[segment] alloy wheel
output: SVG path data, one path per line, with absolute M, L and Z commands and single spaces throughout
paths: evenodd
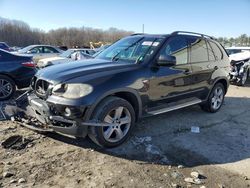
M 223 102 L 224 96 L 224 92 L 222 88 L 221 87 L 217 87 L 217 89 L 216 87 L 213 93 L 213 96 L 211 100 L 211 104 L 213 109 L 216 110 L 220 108 Z
M 105 122 L 110 124 L 110 126 L 107 126 L 103 127 L 103 135 L 106 141 L 113 142 L 118 142 L 124 138 L 127 134 L 130 128 L 131 124 L 131 115 L 129 111 L 126 107 L 125 107 L 120 106 L 112 110 L 105 116 L 104 121 Z
M 0 79 L 0 99 L 4 99 L 7 98 L 12 94 L 13 90 L 12 84 L 7 80 L 3 79 Z

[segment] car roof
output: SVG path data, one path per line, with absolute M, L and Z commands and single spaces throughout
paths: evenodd
M 138 36 L 145 37 L 160 38 L 164 38 L 170 36 L 170 34 L 150 34 L 140 33 L 136 33 L 131 35 L 128 37 Z

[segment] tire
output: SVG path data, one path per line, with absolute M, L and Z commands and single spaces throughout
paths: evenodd
M 110 148 L 118 146 L 125 142 L 130 135 L 135 125 L 135 113 L 133 108 L 131 104 L 127 101 L 121 98 L 112 96 L 108 97 L 98 105 L 92 117 L 92 119 L 104 122 L 110 123 L 114 123 L 114 126 L 101 127 L 93 126 L 89 127 L 89 131 L 88 135 L 92 141 L 102 147 Z M 120 121 L 123 119 L 124 120 L 124 124 Z M 114 117 L 117 116 L 117 118 Z
M 225 93 L 225 88 L 223 84 L 221 83 L 217 83 L 213 88 L 209 96 L 207 101 L 203 104 L 200 105 L 203 110 L 209 112 L 214 113 L 218 111 L 221 107 L 224 101 Z M 222 92 L 221 94 L 218 92 Z M 217 103 L 218 105 L 214 104 Z
M 4 75 L 0 75 L 0 101 L 6 100 L 12 97 L 16 90 L 16 86 L 14 81 L 9 77 Z
M 249 70 L 246 70 L 244 73 L 244 74 L 240 80 L 241 81 L 237 84 L 240 86 L 244 86 L 248 78 L 249 74 Z

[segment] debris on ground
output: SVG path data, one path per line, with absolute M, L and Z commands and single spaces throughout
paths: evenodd
M 191 175 L 192 178 L 199 178 L 200 176 L 200 174 L 196 171 L 192 171 L 190 175 Z
M 8 178 L 14 176 L 14 173 L 7 171 L 5 172 L 3 172 L 3 178 Z
M 194 178 L 188 177 L 184 179 L 185 182 L 197 185 L 200 185 L 204 183 L 201 179 L 197 178 Z
M 180 169 L 184 168 L 184 166 L 182 165 L 178 165 L 177 168 Z
M 191 132 L 194 133 L 200 133 L 200 127 L 196 126 L 192 126 L 191 128 Z
M 24 183 L 27 181 L 23 178 L 20 178 L 18 181 L 19 184 Z
M 12 136 L 11 136 L 1 143 L 2 147 L 6 149 L 11 149 L 20 150 L 26 148 L 26 146 L 32 142 L 32 140 L 28 138 L 23 138 L 23 136 L 19 135 L 14 135 Z

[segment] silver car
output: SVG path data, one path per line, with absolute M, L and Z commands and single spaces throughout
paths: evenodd
M 54 57 L 60 55 L 63 51 L 60 49 L 56 47 L 48 45 L 30 45 L 15 52 L 13 53 L 22 54 L 29 54 L 33 56 L 33 60 L 34 62 L 38 62 L 41 59 L 49 57 Z
M 93 57 L 91 55 L 96 51 L 89 49 L 68 49 L 68 50 L 64 52 L 58 56 L 54 57 L 45 58 L 38 61 L 37 66 L 39 68 L 41 68 L 49 66 L 58 64 L 71 62 L 76 60 L 89 59 Z

